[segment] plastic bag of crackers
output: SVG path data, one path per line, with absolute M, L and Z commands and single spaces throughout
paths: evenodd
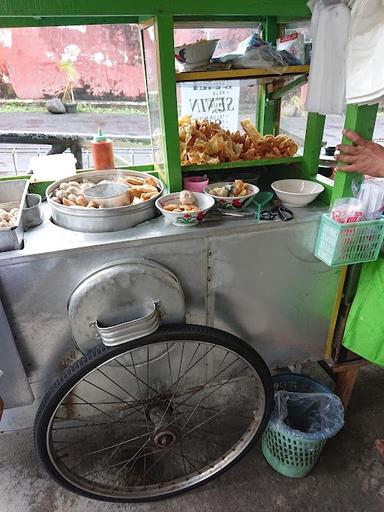
M 179 134 L 181 161 L 182 165 L 207 164 L 217 164 L 221 162 L 233 162 L 241 160 L 251 160 L 285 158 L 294 156 L 298 150 L 296 142 L 284 135 L 268 135 L 262 136 L 249 119 L 244 120 L 240 123 L 244 131 L 243 135 L 239 131 L 233 132 L 222 129 L 219 123 L 210 122 L 206 119 L 202 121 L 192 120 L 190 115 L 179 118 Z

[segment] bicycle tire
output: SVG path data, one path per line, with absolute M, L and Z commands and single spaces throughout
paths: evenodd
M 202 326 L 192 325 L 181 325 L 177 326 L 165 326 L 149 336 L 112 348 L 98 346 L 88 354 L 77 361 L 65 370 L 62 376 L 58 378 L 47 392 L 42 401 L 37 412 L 34 425 L 34 442 L 39 458 L 50 476 L 59 484 L 65 488 L 80 495 L 93 499 L 114 502 L 144 502 L 167 498 L 191 490 L 216 478 L 235 464 L 253 447 L 264 430 L 270 417 L 273 407 L 273 388 L 271 376 L 267 366 L 259 354 L 248 344 L 235 336 L 220 330 Z M 80 488 L 75 484 L 64 477 L 54 464 L 49 453 L 48 442 L 49 426 L 53 415 L 69 391 L 87 375 L 100 365 L 108 362 L 130 350 L 163 342 L 172 342 L 172 340 L 194 340 L 198 342 L 214 343 L 219 346 L 232 351 L 245 359 L 258 375 L 262 384 L 265 400 L 265 405 L 261 421 L 251 440 L 243 450 L 228 464 L 209 477 L 184 489 L 172 491 L 156 496 L 137 498 L 106 496 Z

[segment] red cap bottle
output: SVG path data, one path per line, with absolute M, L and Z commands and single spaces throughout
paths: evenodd
M 113 150 L 112 141 L 102 134 L 101 128 L 99 128 L 97 134 L 92 141 L 92 150 L 91 148 L 94 169 L 97 170 L 114 169 L 115 167 L 113 154 Z

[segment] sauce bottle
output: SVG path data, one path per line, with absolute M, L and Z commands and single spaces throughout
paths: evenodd
M 113 150 L 112 141 L 102 134 L 101 128 L 99 128 L 97 134 L 92 141 L 91 149 L 93 161 L 94 169 L 97 170 L 114 169 L 115 167 L 113 155 Z

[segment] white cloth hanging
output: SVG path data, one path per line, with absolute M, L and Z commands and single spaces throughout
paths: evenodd
M 346 66 L 346 48 L 350 19 L 350 10 L 347 5 L 347 0 L 310 0 L 307 4 L 312 12 L 311 26 L 312 42 L 312 51 L 311 64 L 308 83 L 308 89 L 306 107 L 307 111 L 325 114 L 341 114 L 345 111 L 346 95 L 345 90 L 346 76 L 345 72 Z
M 352 4 L 350 28 L 348 42 L 346 76 L 346 97 L 347 103 L 361 104 L 378 103 L 384 96 L 384 0 L 353 0 Z

